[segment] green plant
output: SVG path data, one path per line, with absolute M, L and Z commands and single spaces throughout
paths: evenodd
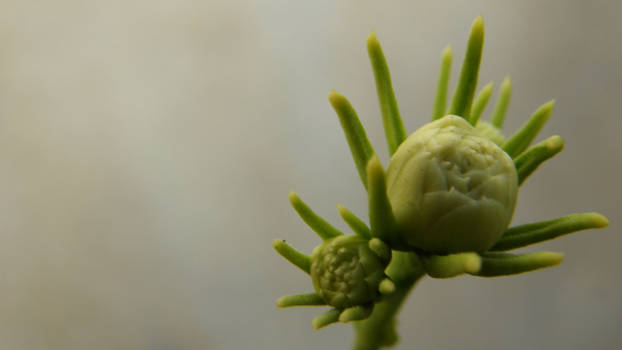
M 431 121 L 408 137 L 402 123 L 385 58 L 375 34 L 371 33 L 367 40 L 367 48 L 374 73 L 386 137 L 391 158 L 386 173 L 379 161 L 354 110 L 346 98 L 333 90 L 329 95 L 329 101 L 337 112 L 361 180 L 367 191 L 369 204 L 369 226 L 344 207 L 338 206 L 339 214 L 356 235 L 345 235 L 317 215 L 294 193 L 290 193 L 290 202 L 301 218 L 325 241 L 309 256 L 297 251 L 281 240 L 273 241 L 276 251 L 312 277 L 315 293 L 282 297 L 276 302 L 279 307 L 327 305 L 333 308 L 312 321 L 315 329 L 337 322 L 354 322 L 356 337 L 353 349 L 362 350 L 394 345 L 398 339 L 395 329 L 395 315 L 416 282 L 426 275 L 436 278 L 449 278 L 464 274 L 483 277 L 514 275 L 556 265 L 562 261 L 562 254 L 550 252 L 512 254 L 504 252 L 582 230 L 606 227 L 609 223 L 605 217 L 596 213 L 575 214 L 550 220 L 508 228 L 514 211 L 518 188 L 542 163 L 562 150 L 563 138 L 554 136 L 529 147 L 552 113 L 553 101 L 543 104 L 516 133 L 506 139 L 501 130 L 510 98 L 511 84 L 507 77 L 501 85 L 499 101 L 490 122 L 481 121 L 480 117 L 492 93 L 492 82 L 475 95 L 484 37 L 483 20 L 479 16 L 473 23 L 459 80 L 450 107 L 445 109 L 452 55 L 449 46 L 443 53 L 435 103 Z

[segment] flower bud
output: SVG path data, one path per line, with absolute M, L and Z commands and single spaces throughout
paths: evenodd
M 311 256 L 311 276 L 316 293 L 322 297 L 327 304 L 339 309 L 343 309 L 358 305 L 368 304 L 375 301 L 380 297 L 379 286 L 385 277 L 384 271 L 388 262 L 387 258 L 382 258 L 369 248 L 369 240 L 353 235 L 342 235 L 328 240 L 314 249 Z
M 483 252 L 490 248 L 500 237 L 511 221 L 517 197 L 518 183 L 517 171 L 511 158 L 495 143 L 484 137 L 461 117 L 448 115 L 417 130 L 403 142 L 392 157 L 387 172 L 387 194 L 393 210 L 401 238 L 411 247 L 433 253 L 452 253 L 468 251 Z
M 475 128 L 479 135 L 492 141 L 496 144 L 500 146 L 504 143 L 505 139 L 504 135 L 501 132 L 498 128 L 489 123 L 485 121 L 480 120 L 477 124 Z

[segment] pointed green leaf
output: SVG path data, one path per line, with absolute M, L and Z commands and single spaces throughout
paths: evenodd
M 339 317 L 339 321 L 344 323 L 361 320 L 368 318 L 372 312 L 374 306 L 355 306 L 346 309 L 341 313 Z
M 310 274 L 310 270 L 311 262 L 310 256 L 300 252 L 288 245 L 285 241 L 281 240 L 273 240 L 273 248 L 282 256 L 291 263 L 299 268 L 308 274 Z
M 406 134 L 399 111 L 396 99 L 394 94 L 389 70 L 380 44 L 374 32 L 371 32 L 367 39 L 367 48 L 375 78 L 377 93 L 379 101 L 389 152 L 392 155 L 399 146 L 406 138 Z
M 332 238 L 342 234 L 342 233 L 312 211 L 310 207 L 301 200 L 296 193 L 290 191 L 289 199 L 292 206 L 307 225 L 324 240 Z
M 320 329 L 333 323 L 335 323 L 339 321 L 339 316 L 341 312 L 342 311 L 335 309 L 333 309 L 321 315 L 314 318 L 312 322 L 312 327 L 316 330 Z
M 478 16 L 474 21 L 472 25 L 466 52 L 461 70 L 459 81 L 455 91 L 450 109 L 448 114 L 457 115 L 469 120 L 469 115 L 473 99 L 477 84 L 479 68 L 480 66 L 484 40 L 484 23 L 482 17 Z
M 438 81 L 436 97 L 435 98 L 434 109 L 431 120 L 435 120 L 440 118 L 444 116 L 446 112 L 446 103 L 448 86 L 450 77 L 452 58 L 452 51 L 450 46 L 447 46 L 443 51 L 442 55 L 440 71 Z
M 519 274 L 532 271 L 538 269 L 550 267 L 557 265 L 563 260 L 563 254 L 551 252 L 539 252 L 535 253 L 521 254 L 517 255 L 504 253 L 482 253 L 481 268 L 478 272 L 473 274 L 482 277 L 494 277 Z
M 596 213 L 584 213 L 582 214 L 574 214 L 550 220 L 513 227 L 507 230 L 502 237 L 491 249 L 495 251 L 502 251 L 514 249 L 556 238 L 560 236 L 579 231 L 589 229 L 605 227 L 609 225 L 609 221 L 603 215 Z
M 282 297 L 278 299 L 276 303 L 277 307 L 284 308 L 288 307 L 301 306 L 317 306 L 326 305 L 326 304 L 322 297 L 314 292 L 310 294 L 306 294 L 292 295 Z
M 471 111 L 469 119 L 470 124 L 474 126 L 477 125 L 482 113 L 486 106 L 492 94 L 493 90 L 493 82 L 490 82 L 481 89 L 474 102 Z
M 366 168 L 366 164 L 374 153 L 374 151 L 368 139 L 365 131 L 355 111 L 350 103 L 345 97 L 333 89 L 329 94 L 329 100 L 338 116 L 356 166 L 360 177 L 364 186 L 367 187 Z
M 426 272 L 432 277 L 437 278 L 451 278 L 466 273 L 477 273 L 480 268 L 480 257 L 478 254 L 471 252 L 446 255 L 431 255 L 419 256 Z
M 564 140 L 559 136 L 555 135 L 535 145 L 519 155 L 514 161 L 519 177 L 519 184 L 522 184 L 526 178 L 530 175 L 545 161 L 549 159 L 561 151 L 564 146 Z
M 501 129 L 503 125 L 508 106 L 510 101 L 512 87 L 510 78 L 506 77 L 502 83 L 500 87 L 500 94 L 495 111 L 491 120 L 491 124 L 499 129 Z
M 369 228 L 365 223 L 346 208 L 340 205 L 337 205 L 338 211 L 340 215 L 347 225 L 352 229 L 354 233 L 363 238 L 370 239 L 372 238 L 371 230 Z
M 369 213 L 372 235 L 385 242 L 392 242 L 395 232 L 396 223 L 389 200 L 387 196 L 384 170 L 378 158 L 374 155 L 370 160 L 367 166 L 368 187 Z
M 537 109 L 526 123 L 513 135 L 503 144 L 502 148 L 513 158 L 520 154 L 528 147 L 550 117 L 552 113 L 554 105 L 554 101 L 549 101 Z

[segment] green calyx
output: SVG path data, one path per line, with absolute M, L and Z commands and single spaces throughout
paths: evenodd
M 518 188 L 518 176 L 512 159 L 492 141 L 481 136 L 467 121 L 460 117 L 449 115 L 425 125 L 405 140 L 392 157 L 387 170 L 387 192 L 402 239 L 414 248 L 433 253 L 484 252 L 497 241 L 511 220 L 515 206 Z
M 321 296 L 327 304 L 339 309 L 343 309 L 354 306 L 372 303 L 380 297 L 379 287 L 381 282 L 386 278 L 384 271 L 389 261 L 387 256 L 383 259 L 370 249 L 368 240 L 353 235 L 344 235 L 329 240 L 314 249 L 311 258 L 311 277 L 317 294 Z

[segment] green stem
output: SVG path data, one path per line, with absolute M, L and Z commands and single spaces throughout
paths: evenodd
M 393 346 L 397 341 L 397 334 L 395 330 L 395 317 L 403 303 L 415 285 L 424 275 L 424 273 L 417 258 L 414 254 L 394 251 L 394 257 L 386 272 L 395 283 L 396 289 L 394 293 L 388 296 L 382 301 L 376 304 L 370 317 L 362 321 L 359 321 L 354 324 L 355 334 L 355 339 L 352 350 L 377 350 L 383 347 Z

